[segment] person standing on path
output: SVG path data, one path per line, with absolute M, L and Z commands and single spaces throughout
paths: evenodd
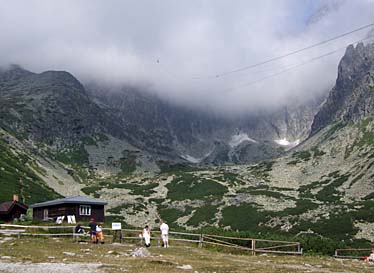
M 163 242 L 163 247 L 168 248 L 169 246 L 168 239 L 169 227 L 166 223 L 161 220 L 160 231 L 161 231 L 161 235 Z
M 97 243 L 96 228 L 97 225 L 94 218 L 91 218 L 89 224 L 90 232 L 91 242 L 95 244 Z
M 142 233 L 142 235 L 145 241 L 145 245 L 146 247 L 150 247 L 151 232 L 149 227 L 147 226 L 149 225 L 146 225 L 143 230 Z

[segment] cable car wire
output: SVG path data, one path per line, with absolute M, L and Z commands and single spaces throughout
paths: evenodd
M 193 79 L 197 79 L 218 78 L 230 75 L 239 72 L 253 68 L 259 66 L 272 62 L 291 56 L 296 54 L 319 46 L 341 38 L 370 27 L 374 27 L 374 23 L 370 23 L 370 24 L 365 25 L 350 31 L 319 42 L 290 52 L 279 56 L 275 57 L 250 65 L 235 69 L 229 71 L 223 72 L 217 74 L 204 77 L 193 77 Z
M 277 76 L 285 73 L 289 71 L 300 67 L 316 61 L 323 58 L 334 54 L 347 48 L 344 46 L 319 56 L 310 59 L 304 62 L 290 66 L 287 68 L 283 70 L 276 73 L 271 74 L 262 78 L 252 81 L 230 89 L 227 89 L 226 92 L 232 91 L 238 89 L 252 85 L 253 85 L 260 82 Z M 364 38 L 349 44 L 356 44 L 363 41 L 367 40 L 371 38 L 374 38 L 374 36 L 368 36 Z

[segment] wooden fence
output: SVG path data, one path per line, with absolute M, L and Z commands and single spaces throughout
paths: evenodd
M 169 241 L 189 243 L 195 244 L 200 247 L 209 246 L 213 246 L 217 248 L 223 248 L 234 249 L 247 252 L 253 255 L 257 253 L 268 253 L 279 254 L 302 255 L 302 249 L 299 242 L 295 242 L 247 238 L 222 236 L 209 234 L 203 234 L 169 231 Z M 75 233 L 75 226 L 30 226 L 18 225 L 0 224 L 0 234 L 10 235 L 8 236 L 17 235 L 19 239 L 22 236 L 49 236 L 53 237 L 62 236 L 71 236 L 76 240 L 83 237 L 88 237 L 89 234 Z M 115 231 L 109 228 L 103 228 L 106 237 L 112 238 L 113 241 L 116 237 L 119 237 L 120 243 L 122 240 L 135 241 L 141 241 L 143 237 L 139 236 L 142 230 L 130 229 L 121 229 L 120 236 L 115 235 L 117 231 Z M 161 241 L 160 231 L 152 231 L 151 240 L 157 241 L 159 245 Z M 88 226 L 83 228 L 89 230 Z M 41 233 L 44 231 L 48 231 L 48 233 Z
M 336 249 L 335 252 L 334 256 L 335 258 L 350 259 L 362 259 L 370 255 L 371 251 L 374 248 L 348 248 L 344 249 Z
M 217 245 L 225 247 L 240 249 L 249 251 L 253 256 L 257 253 L 264 253 L 283 254 L 302 255 L 302 250 L 301 246 L 299 242 L 281 241 L 250 238 L 231 237 L 215 235 L 202 234 L 203 244 Z

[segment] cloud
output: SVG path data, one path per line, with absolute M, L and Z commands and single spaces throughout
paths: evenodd
M 345 50 L 276 76 L 271 76 L 299 64 L 363 38 L 369 29 L 364 30 L 327 44 L 265 65 L 220 77 L 214 75 L 237 69 L 293 51 L 340 34 L 371 22 L 374 14 L 374 2 L 369 0 L 345 1 L 282 0 L 278 1 L 181 0 L 94 1 L 85 0 L 47 1 L 0 1 L 0 64 L 16 63 L 36 72 L 47 70 L 67 70 L 83 81 L 97 80 L 109 83 L 144 86 L 163 97 L 178 103 L 226 112 L 243 112 L 273 107 L 286 102 L 293 98 L 309 98 L 327 91 L 333 86 L 336 76 L 338 63 Z

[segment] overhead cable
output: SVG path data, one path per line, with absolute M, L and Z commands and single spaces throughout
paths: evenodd
M 347 48 L 346 47 L 346 46 L 339 48 L 319 56 L 310 59 L 304 62 L 294 65 L 292 65 L 285 69 L 276 73 L 271 74 L 262 78 L 246 83 L 230 89 L 226 90 L 226 92 L 231 91 L 252 85 L 253 85 L 260 82 L 277 76 L 285 73 L 289 71 L 300 67 L 316 61 L 323 58 L 334 54 Z M 374 36 L 366 36 L 368 37 L 364 38 L 350 44 L 355 44 L 374 37 Z
M 239 72 L 259 66 L 272 62 L 294 55 L 303 51 L 305 51 L 319 46 L 330 42 L 341 38 L 370 27 L 374 27 L 374 23 L 370 23 L 370 24 L 365 25 L 345 33 L 336 36 L 305 47 L 296 50 L 279 56 L 275 57 L 250 65 L 242 67 L 228 71 L 217 74 L 204 77 L 195 77 L 192 79 L 196 79 L 217 78 L 227 76 L 231 74 Z

